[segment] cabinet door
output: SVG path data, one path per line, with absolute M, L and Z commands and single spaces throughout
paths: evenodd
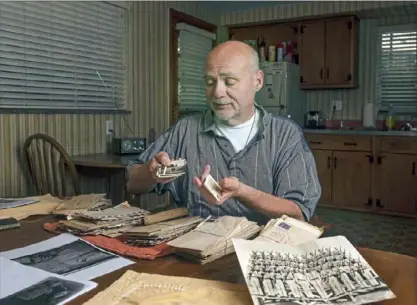
M 322 193 L 321 198 L 318 205 L 331 205 L 332 201 L 331 199 L 332 197 L 332 151 L 320 150 L 312 150 L 315 159 L 318 175 L 319 181 L 322 189 Z
M 311 23 L 304 23 L 300 25 L 299 45 L 300 67 L 300 82 L 302 88 L 312 88 L 318 85 L 324 85 L 325 83 L 324 73 L 325 63 L 325 22 L 315 22 Z
M 273 25 L 269 25 L 263 26 L 262 31 L 262 37 L 264 37 L 267 45 L 273 45 L 277 46 L 279 42 L 280 43 L 284 41 L 293 41 L 297 42 L 298 24 L 277 24 Z
M 253 26 L 251 27 L 233 28 L 229 29 L 229 36 L 230 40 L 236 40 L 240 41 L 249 40 L 256 40 L 261 37 L 262 33 L 261 28 L 260 26 Z
M 372 166 L 369 153 L 361 152 L 351 152 L 333 151 L 333 173 L 332 202 L 335 206 L 360 209 L 369 209 L 373 206 L 369 201 L 371 197 L 371 176 Z
M 413 155 L 397 154 L 389 153 L 387 154 L 381 154 L 377 159 L 377 175 L 376 179 L 378 187 L 377 188 L 377 199 L 378 199 L 376 208 L 380 210 L 399 213 L 416 213 L 416 197 L 417 192 L 416 165 L 417 157 Z
M 353 18 L 348 18 L 344 19 L 336 20 L 326 22 L 326 50 L 325 54 L 326 58 L 326 66 L 325 79 L 326 85 L 341 87 L 348 86 L 353 83 L 354 71 L 354 49 L 355 45 L 354 35 L 355 31 L 353 28 L 355 25 Z

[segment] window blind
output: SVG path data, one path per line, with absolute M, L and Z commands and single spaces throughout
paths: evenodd
M 57 109 L 73 109 L 106 110 L 122 109 L 126 107 L 125 68 L 125 51 L 126 15 L 125 8 L 109 3 L 88 1 L 66 2 L 11 1 L 9 2 L 0 2 L 0 108 Z
M 179 112 L 184 113 L 204 110 L 208 108 L 205 92 L 205 64 L 208 53 L 213 49 L 213 42 L 216 38 L 215 34 L 184 23 L 177 23 L 177 30 L 179 30 L 178 45 L 178 94 Z
M 417 47 L 417 24 L 409 24 L 398 26 L 388 26 L 380 27 L 378 33 L 378 38 L 379 44 L 377 58 L 377 95 L 382 105 L 387 106 L 391 104 L 394 106 L 417 106 L 417 57 L 416 53 Z

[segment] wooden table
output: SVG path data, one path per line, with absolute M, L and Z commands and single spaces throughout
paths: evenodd
M 152 261 L 142 260 L 135 261 L 136 263 L 93 280 L 99 284 L 97 288 L 90 292 L 77 298 L 68 304 L 76 305 L 84 303 L 96 294 L 109 286 L 123 274 L 127 270 L 132 270 L 140 272 L 167 275 L 182 276 L 223 281 L 234 283 L 244 284 L 245 283 L 235 254 L 232 254 L 206 265 L 201 265 L 189 262 L 174 255 L 163 258 L 159 258 Z M 382 251 L 360 248 L 359 251 L 368 262 L 383 279 L 396 295 L 396 299 L 384 301 L 377 304 L 417 305 L 417 259 L 412 257 Z M 24 246 L 41 241 L 54 236 L 42 229 L 43 223 L 54 220 L 51 216 L 24 220 L 20 229 L 13 229 L 0 232 L 0 251 L 5 251 Z
M 71 158 L 79 173 L 86 176 L 103 177 L 103 176 L 107 177 L 107 183 L 106 190 L 113 204 L 118 204 L 128 199 L 128 195 L 126 191 L 125 174 L 125 170 L 130 161 L 138 158 L 139 154 L 119 155 L 108 153 L 101 153 L 99 154 L 89 154 L 72 156 Z

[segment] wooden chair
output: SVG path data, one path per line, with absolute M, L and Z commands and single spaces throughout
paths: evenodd
M 50 194 L 56 197 L 62 198 L 70 196 L 75 196 L 80 194 L 80 183 L 77 171 L 68 154 L 61 144 L 51 137 L 45 134 L 38 133 L 28 137 L 25 142 L 23 148 L 25 168 L 37 190 L 38 195 Z

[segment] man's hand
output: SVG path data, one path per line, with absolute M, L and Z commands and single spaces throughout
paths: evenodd
M 200 178 L 194 176 L 194 182 L 205 199 L 211 204 L 216 205 L 220 205 L 224 202 L 230 198 L 237 196 L 239 190 L 240 182 L 236 177 L 227 177 L 222 179 L 218 182 L 222 190 L 220 199 L 218 200 L 211 195 L 209 191 L 205 188 L 203 184 L 205 180 L 210 173 L 210 166 L 206 165 L 202 174 Z
M 148 169 L 152 176 L 152 177 L 156 182 L 165 184 L 173 181 L 178 177 L 168 178 L 160 178 L 156 175 L 158 168 L 160 165 L 167 166 L 171 165 L 172 161 L 166 152 L 158 152 L 147 164 Z

